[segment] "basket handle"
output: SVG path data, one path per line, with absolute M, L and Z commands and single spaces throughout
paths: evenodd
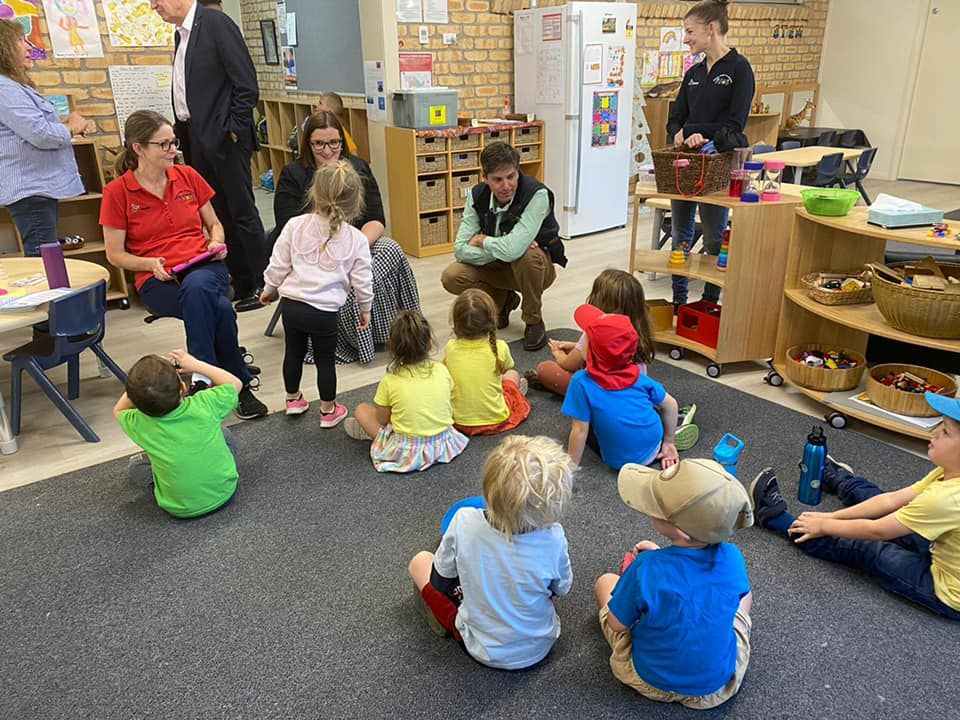
M 700 195 L 705 185 L 704 176 L 705 176 L 706 158 L 705 154 L 700 154 L 701 164 L 700 176 L 693 186 L 693 192 L 689 194 L 682 192 L 680 185 L 680 160 L 674 161 L 675 175 L 675 185 L 677 193 L 687 197 L 691 197 Z M 684 166 L 689 165 L 689 160 L 687 160 Z

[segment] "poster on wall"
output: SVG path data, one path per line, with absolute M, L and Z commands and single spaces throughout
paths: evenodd
M 626 54 L 626 48 L 622 45 L 609 45 L 607 48 L 606 61 L 606 84 L 610 87 L 623 87 L 624 81 L 624 66 Z
M 584 45 L 583 58 L 583 84 L 587 85 L 598 84 L 602 83 L 603 61 L 603 45 L 602 43 Z
M 515 49 L 517 55 L 525 55 L 532 52 L 532 16 L 528 15 L 522 15 L 516 18 Z
M 660 30 L 660 43 L 659 48 L 661 53 L 675 52 L 679 52 L 683 51 L 683 45 L 682 40 L 684 31 L 682 26 L 676 27 L 662 27 Z
M 49 34 L 55 58 L 103 58 L 103 52 L 97 15 L 92 0 L 43 0 Z
M 423 21 L 421 0 L 396 0 L 396 19 L 398 23 L 418 23 Z
M 122 133 L 127 117 L 136 110 L 153 110 L 168 118 L 173 118 L 171 93 L 172 65 L 144 66 L 127 66 L 115 65 L 109 67 L 109 75 L 119 126 Z
M 594 91 L 593 96 L 591 147 L 608 147 L 616 144 L 618 126 L 618 91 Z
M 151 9 L 150 0 L 103 0 L 102 5 L 110 39 L 110 44 L 114 47 L 162 47 L 172 45 L 174 33 L 171 25 L 163 21 L 157 13 Z
M 296 12 L 288 12 L 286 15 L 286 28 L 285 32 L 286 36 L 286 44 L 289 46 L 298 46 L 297 37 L 297 31 Z
M 40 26 L 41 6 L 40 0 L 0 0 L 0 19 L 14 21 L 21 25 L 29 50 L 31 60 L 45 60 L 48 56 L 47 48 L 42 35 Z
M 541 19 L 541 37 L 543 42 L 558 41 L 562 39 L 562 13 L 551 13 L 549 14 L 544 14 Z
M 611 14 L 605 14 L 602 19 L 601 28 L 603 34 L 616 34 L 616 23 L 617 19 L 615 15 Z
M 298 88 L 297 79 L 297 71 L 295 49 L 285 45 L 282 49 L 282 63 L 283 70 L 284 88 L 288 90 L 294 90 Z
M 364 61 L 365 106 L 367 111 L 368 120 L 378 122 L 386 122 L 385 68 L 383 61 Z
M 432 87 L 433 54 L 429 52 L 400 52 L 399 57 L 400 79 L 401 89 L 414 89 Z
M 446 24 L 449 22 L 448 9 L 448 0 L 423 0 L 422 5 L 423 22 L 427 23 Z
M 682 75 L 683 59 L 683 54 L 680 52 L 660 52 L 658 81 L 662 83 L 681 79 Z
M 649 88 L 656 85 L 659 75 L 660 52 L 656 49 L 646 49 L 642 51 L 642 70 L 640 76 L 640 83 L 642 88 Z

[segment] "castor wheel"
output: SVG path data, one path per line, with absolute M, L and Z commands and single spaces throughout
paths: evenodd
M 720 365 L 716 363 L 711 363 L 707 366 L 706 371 L 707 375 L 712 378 L 717 378 L 722 374 L 722 369 Z
M 248 383 L 248 387 L 253 391 L 259 391 L 261 383 L 259 375 L 253 375 Z
M 252 353 L 248 352 L 246 346 L 239 346 L 239 350 L 241 354 L 243 362 L 247 365 L 252 365 L 254 361 L 254 357 Z
M 681 360 L 684 356 L 684 352 L 682 348 L 674 347 L 669 350 L 669 357 L 674 360 Z
M 783 378 L 776 370 L 770 370 L 764 378 L 764 382 L 774 387 L 778 387 L 782 386 L 783 382 Z
M 130 303 L 128 299 L 124 298 L 120 300 L 119 305 L 121 309 L 126 310 L 130 308 Z
M 831 412 L 825 416 L 825 420 L 830 424 L 830 426 L 836 429 L 842 429 L 846 427 L 847 423 L 847 417 L 841 413 L 837 412 Z

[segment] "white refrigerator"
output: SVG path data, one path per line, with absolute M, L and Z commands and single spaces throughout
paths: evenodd
M 568 238 L 626 225 L 631 145 L 636 46 L 636 3 L 572 2 L 561 6 L 515 11 L 514 24 L 515 111 L 534 114 L 545 123 L 545 184 L 554 192 L 561 237 Z

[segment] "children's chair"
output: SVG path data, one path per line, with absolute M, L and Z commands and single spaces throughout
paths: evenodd
M 99 437 L 77 411 L 69 401 L 79 397 L 79 355 L 89 347 L 121 383 L 126 383 L 126 374 L 103 349 L 101 343 L 105 333 L 106 282 L 101 282 L 75 291 L 49 302 L 49 319 L 47 332 L 35 332 L 34 340 L 5 354 L 3 359 L 12 363 L 11 376 L 11 429 L 14 436 L 20 433 L 22 402 L 22 371 L 26 371 L 87 442 L 100 442 Z M 44 372 L 65 363 L 67 364 L 68 384 L 66 398 Z
M 877 148 L 869 148 L 860 155 L 855 171 L 851 173 L 844 173 L 843 179 L 844 185 L 855 184 L 863 199 L 867 205 L 871 204 L 871 200 L 862 182 L 867 176 L 871 168 L 877 152 Z

